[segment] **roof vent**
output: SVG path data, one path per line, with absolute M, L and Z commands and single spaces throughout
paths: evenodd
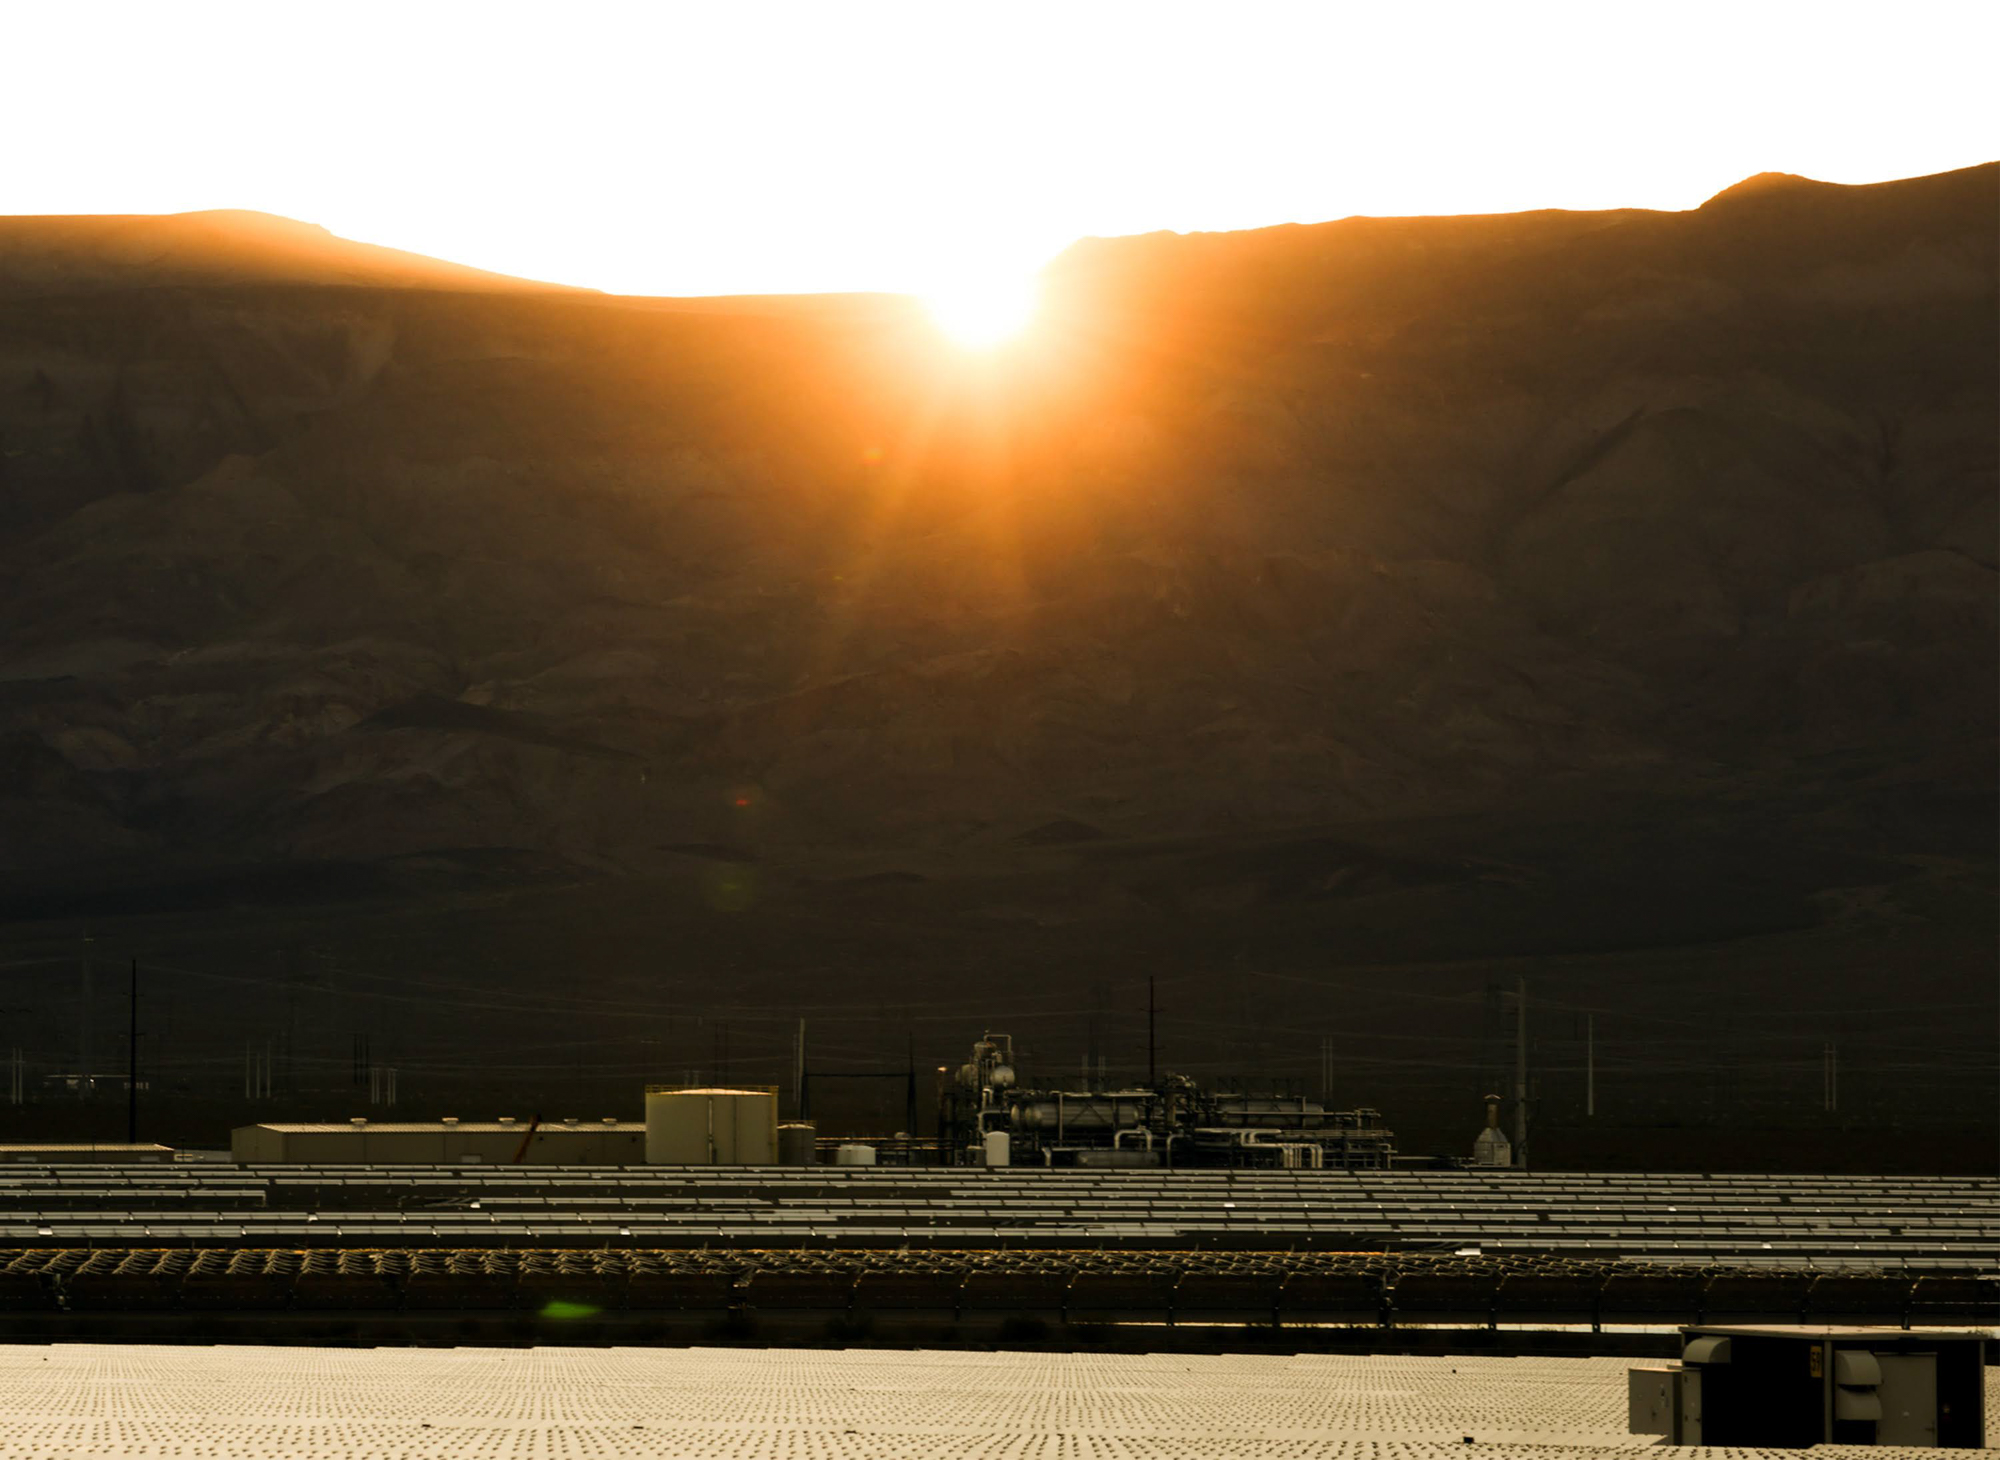
M 578 1118 L 574 1117 L 565 1117 L 562 1123 L 567 1126 L 573 1126 L 578 1124 Z
M 516 1118 L 504 1115 L 497 1117 L 498 1124 L 509 1125 L 516 1123 Z
M 362 1117 L 358 1116 L 349 1118 L 349 1123 L 354 1126 L 362 1126 L 367 1124 L 367 1117 Z
M 442 1124 L 450 1126 L 459 1123 L 459 1118 L 455 1116 L 445 1116 L 440 1119 Z
M 614 1125 L 618 1124 L 618 1117 L 612 1116 L 607 1116 L 602 1118 L 602 1123 L 606 1125 Z

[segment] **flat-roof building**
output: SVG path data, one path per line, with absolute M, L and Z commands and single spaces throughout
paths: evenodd
M 269 1122 L 236 1128 L 231 1135 L 231 1158 L 243 1164 L 488 1164 L 638 1165 L 645 1161 L 646 1124 L 613 1119 L 530 1122 L 506 1118 L 489 1121 L 446 1119 L 424 1122 L 353 1120 L 342 1122 Z
M 0 1163 L 46 1163 L 50 1164 L 101 1163 L 168 1162 L 175 1158 L 173 1149 L 164 1145 L 141 1143 L 46 1142 L 0 1144 Z

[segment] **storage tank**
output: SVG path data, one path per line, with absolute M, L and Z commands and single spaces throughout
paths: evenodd
M 984 1164 L 989 1167 L 1005 1167 L 1011 1165 L 1011 1137 L 1007 1131 L 994 1130 L 986 1132 L 983 1141 L 983 1154 Z
M 1472 1165 L 1480 1167 L 1509 1167 L 1512 1163 L 1512 1146 L 1499 1127 L 1499 1095 L 1488 1095 L 1487 1099 L 1487 1122 L 1475 1141 Z
M 1096 1131 L 1132 1128 L 1139 1125 L 1149 1091 L 1102 1093 L 1082 1092 L 1053 1097 L 1036 1094 L 1014 1105 L 1011 1113 L 1014 1126 L 1027 1131 L 1045 1130 L 1051 1132 Z
M 814 1164 L 816 1153 L 816 1125 L 810 1122 L 781 1123 L 778 1128 L 779 1164 L 789 1167 L 802 1167 Z
M 646 1128 L 645 1159 L 650 1164 L 705 1165 L 771 1165 L 778 1159 L 776 1087 L 758 1089 L 648 1086 L 645 1099 Z
M 874 1166 L 876 1162 L 876 1151 L 874 1147 L 867 1144 L 849 1143 L 838 1146 L 835 1153 L 835 1164 L 841 1166 Z

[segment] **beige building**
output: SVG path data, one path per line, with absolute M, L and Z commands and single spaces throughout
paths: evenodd
M 165 1162 L 173 1161 L 173 1148 L 157 1144 L 97 1143 L 17 1143 L 0 1145 L 0 1163 L 39 1163 L 43 1164 Z
M 645 1098 L 646 1127 L 645 1160 L 653 1164 L 690 1165 L 772 1165 L 778 1161 L 777 1091 L 775 1087 L 718 1087 L 648 1086 Z
M 231 1159 L 243 1164 L 485 1164 L 637 1165 L 645 1162 L 646 1128 L 643 1122 L 562 1120 L 537 1124 L 505 1118 L 484 1122 L 445 1119 L 427 1122 L 351 1121 L 334 1123 L 266 1123 L 236 1128 L 231 1135 Z

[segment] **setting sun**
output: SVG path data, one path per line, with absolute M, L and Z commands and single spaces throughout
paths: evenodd
M 970 349 L 988 349 L 1002 344 L 1021 333 L 1032 320 L 1039 300 L 1033 279 L 989 280 L 926 291 L 921 297 L 936 326 L 959 346 Z

